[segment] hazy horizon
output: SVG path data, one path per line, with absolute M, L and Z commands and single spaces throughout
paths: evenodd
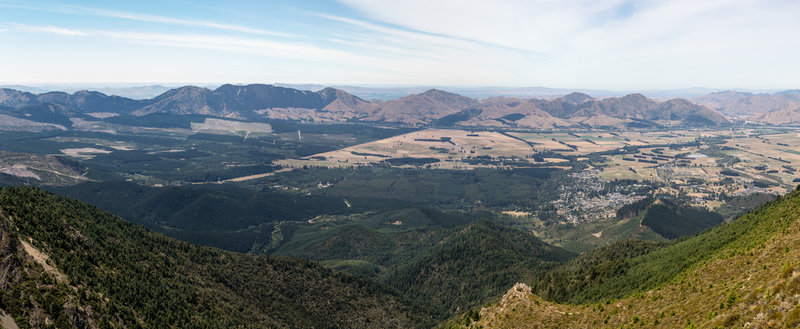
M 574 92 L 581 92 L 597 98 L 616 97 L 634 93 L 641 93 L 648 97 L 665 99 L 672 98 L 688 98 L 716 92 L 732 91 L 758 94 L 765 93 L 770 94 L 793 89 L 788 88 L 780 89 L 714 88 L 700 87 L 692 87 L 673 89 L 623 90 L 612 90 L 577 88 L 564 88 L 541 86 L 460 86 L 356 84 L 324 84 L 265 82 L 243 83 L 161 83 L 155 82 L 139 83 L 91 82 L 89 83 L 41 83 L 19 84 L 0 84 L 0 88 L 6 88 L 35 93 L 58 92 L 74 93 L 83 90 L 98 91 L 106 94 L 138 99 L 152 98 L 172 89 L 190 85 L 210 89 L 214 89 L 226 84 L 238 85 L 257 84 L 265 84 L 304 90 L 317 91 L 329 87 L 341 89 L 357 96 L 369 99 L 390 100 L 412 94 L 421 93 L 430 89 L 438 89 L 480 99 L 501 96 L 528 98 L 550 98 L 562 96 Z

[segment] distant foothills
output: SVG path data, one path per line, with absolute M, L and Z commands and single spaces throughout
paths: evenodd
M 154 114 L 197 115 L 252 121 L 273 120 L 289 120 L 320 123 L 339 123 L 348 122 L 393 124 L 414 126 L 461 127 L 512 129 L 605 128 L 613 129 L 628 128 L 717 127 L 740 123 L 782 125 L 800 125 L 800 90 L 790 90 L 769 94 L 759 94 L 731 91 L 715 92 L 687 99 L 679 98 L 664 100 L 653 99 L 637 93 L 618 97 L 596 98 L 578 91 L 549 99 L 497 96 L 479 99 L 435 89 L 390 100 L 366 100 L 339 89 L 329 88 L 313 91 L 263 84 L 237 85 L 226 84 L 214 89 L 192 86 L 186 86 L 168 90 L 153 98 L 139 99 L 110 95 L 95 91 L 33 93 L 14 89 L 0 89 L 0 115 L 14 120 L 55 123 L 53 117 L 68 123 L 70 118 L 91 115 L 96 118 L 112 116 L 145 116 Z

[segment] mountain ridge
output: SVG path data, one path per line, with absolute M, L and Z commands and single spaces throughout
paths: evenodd
M 735 118 L 761 123 L 770 124 L 785 124 L 790 123 L 794 124 L 800 122 L 800 115 L 794 112 L 800 107 L 800 90 L 793 89 L 772 93 L 755 93 L 732 91 L 727 91 L 715 92 L 704 95 L 691 98 L 693 102 L 719 111 Z
M 438 125 L 472 127 L 530 128 L 537 129 L 576 127 L 607 127 L 622 128 L 660 125 L 651 121 L 674 122 L 691 126 L 717 126 L 731 123 L 720 112 L 680 99 L 659 101 L 637 94 L 600 99 L 578 92 L 549 100 L 494 97 L 480 100 L 437 89 L 430 89 L 424 92 L 386 101 L 366 101 L 343 90 L 328 87 L 315 92 L 262 84 L 238 85 L 226 84 L 214 89 L 192 86 L 185 86 L 169 90 L 151 99 L 136 100 L 117 96 L 109 96 L 98 92 L 80 91 L 70 94 L 59 92 L 36 94 L 8 89 L 0 89 L 0 105 L 13 108 L 50 103 L 68 107 L 77 112 L 110 112 L 127 115 L 142 116 L 159 113 L 186 115 L 190 114 L 243 119 L 277 119 L 316 122 L 381 122 L 408 125 Z M 470 114 L 459 116 L 455 115 L 466 111 Z

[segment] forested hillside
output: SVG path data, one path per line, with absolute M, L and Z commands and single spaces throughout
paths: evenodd
M 382 281 L 404 293 L 411 299 L 431 301 L 432 306 L 438 308 L 436 313 L 451 315 L 459 308 L 474 307 L 500 295 L 509 285 L 520 280 L 529 280 L 538 279 L 545 271 L 573 258 L 574 254 L 563 249 L 544 243 L 531 234 L 502 226 L 486 220 L 479 220 L 449 235 L 431 247 L 417 252 L 403 262 L 398 264 Z
M 181 327 L 227 328 L 236 327 L 295 327 L 299 328 L 344 327 L 350 328 L 423 327 L 431 325 L 431 318 L 426 310 L 413 308 L 389 291 L 376 284 L 329 270 L 308 261 L 283 257 L 246 255 L 197 246 L 162 236 L 84 203 L 54 195 L 35 188 L 7 187 L 0 190 L 0 270 L 0 308 L 13 317 L 21 328 L 70 327 L 104 328 L 111 327 L 156 328 Z
M 325 265 L 387 284 L 409 299 L 423 303 L 441 320 L 457 313 L 458 308 L 477 306 L 501 295 L 509 285 L 522 279 L 537 279 L 546 271 L 574 257 L 573 253 L 542 242 L 532 234 L 503 226 L 484 219 L 467 224 L 471 216 L 464 215 L 458 216 L 428 209 L 395 212 L 389 220 L 399 218 L 403 220 L 432 221 L 436 223 L 414 229 L 390 231 L 370 222 L 388 214 L 384 213 L 358 221 L 362 224 L 348 224 L 320 232 L 305 228 L 298 228 L 293 241 L 281 246 L 275 252 L 279 254 L 320 260 Z

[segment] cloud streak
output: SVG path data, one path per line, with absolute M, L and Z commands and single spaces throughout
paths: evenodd
M 254 28 L 232 24 L 227 24 L 201 20 L 183 19 L 165 16 L 126 12 L 92 8 L 78 7 L 67 7 L 73 8 L 79 11 L 83 11 L 98 16 L 131 20 L 153 23 L 188 26 L 202 27 L 237 32 L 292 38 L 299 37 L 294 34 Z
M 0 7 L 29 10 L 74 15 L 89 15 L 99 17 L 113 18 L 143 22 L 171 25 L 208 28 L 226 31 L 290 38 L 296 38 L 300 37 L 299 35 L 285 32 L 254 28 L 241 25 L 221 23 L 207 20 L 189 19 L 185 19 L 160 15 L 156 15 L 133 12 L 120 11 L 97 8 L 68 5 L 39 6 L 24 4 L 4 3 L 0 3 Z
M 659 1 L 601 0 L 556 1 L 542 0 L 524 1 L 502 0 L 491 1 L 421 0 L 392 1 L 386 0 L 339 0 L 371 20 L 433 35 L 462 39 L 517 49 L 540 55 L 518 62 L 517 66 L 529 76 L 528 83 L 571 87 L 620 88 L 685 86 L 688 82 L 715 86 L 736 87 L 727 84 L 753 85 L 747 77 L 760 78 L 758 84 L 765 86 L 778 82 L 796 87 L 800 81 L 797 70 L 774 77 L 772 81 L 763 78 L 764 72 L 797 67 L 793 58 L 800 50 L 800 22 L 796 18 L 800 3 L 789 1 L 719 0 L 698 1 L 678 0 Z M 509 60 L 509 56 L 502 56 L 491 60 Z
M 59 35 L 66 36 L 88 36 L 88 34 L 77 30 L 69 29 L 55 26 L 51 25 L 43 26 L 38 26 L 15 23 L 11 23 L 10 26 L 13 30 L 29 33 L 46 33 Z

